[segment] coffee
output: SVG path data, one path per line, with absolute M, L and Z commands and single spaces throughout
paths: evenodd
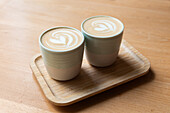
M 98 16 L 94 17 L 87 19 L 84 23 L 82 27 L 83 27 L 84 31 L 91 35 L 98 36 L 102 37 L 111 36 L 118 34 L 122 31 L 123 27 L 123 24 L 117 19 L 112 17 L 106 16 Z
M 44 46 L 50 49 L 55 50 L 61 51 L 64 50 L 70 50 L 76 47 L 82 43 L 83 39 L 83 38 L 82 34 L 78 31 L 74 29 L 67 27 L 59 27 L 52 29 L 47 31 L 47 32 L 43 34 L 41 41 Z
M 57 27 L 49 28 L 40 35 L 39 39 L 39 43 L 42 56 L 46 69 L 50 77 L 56 80 L 58 80 L 63 81 L 72 79 L 80 73 L 83 55 L 84 47 L 84 37 L 82 33 L 78 30 L 74 28 L 65 26 L 59 26 Z
M 124 27 L 123 23 L 119 20 L 113 17 L 109 16 L 99 15 L 100 16 L 95 16 L 88 18 L 82 22 L 81 26 L 81 30 L 84 36 L 86 41 L 85 46 L 86 44 L 85 49 L 86 57 L 89 63 L 95 66 L 100 67 L 105 67 L 111 65 L 115 62 L 118 55 L 119 50 L 121 42 L 124 29 Z

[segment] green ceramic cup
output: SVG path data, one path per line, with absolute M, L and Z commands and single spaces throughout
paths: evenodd
M 74 28 L 65 26 L 61 26 L 59 27 L 55 27 L 48 29 L 41 34 L 39 38 L 39 42 L 40 48 L 42 55 L 44 63 L 48 73 L 53 79 L 62 81 L 69 80 L 73 78 L 79 74 L 81 67 L 83 55 L 84 47 L 84 37 L 80 31 Z M 74 30 L 80 33 L 82 38 L 83 38 L 81 42 L 75 47 L 71 49 L 59 51 L 47 48 L 47 47 L 43 45 L 42 40 L 43 35 L 51 30 L 58 28 L 56 29 L 65 28 L 66 28 Z
M 105 67 L 113 64 L 115 61 L 118 55 L 119 50 L 122 38 L 124 27 L 123 23 L 119 20 L 113 17 L 107 16 L 103 16 L 103 15 L 101 16 L 95 16 L 88 18 L 82 22 L 81 26 L 81 30 L 85 38 L 85 51 L 88 62 L 93 65 L 99 67 Z M 98 18 L 99 17 L 105 17 L 110 18 L 120 23 L 121 29 L 119 32 L 110 36 L 101 36 L 93 35 L 87 32 L 84 28 L 84 24 L 89 20 L 94 18 Z M 98 25 L 99 27 L 103 27 L 103 25 Z

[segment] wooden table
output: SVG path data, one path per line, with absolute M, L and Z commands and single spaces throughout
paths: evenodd
M 1 10 L 0 11 L 0 112 L 5 113 L 20 113 L 27 112 L 31 113 L 36 112 L 67 112 L 100 113 L 151 113 L 149 112 L 158 113 L 170 113 L 170 0 L 76 0 L 1 0 L 0 3 Z M 123 21 L 125 27 L 124 38 L 150 60 L 151 64 L 151 70 L 147 75 L 115 88 L 82 101 L 67 107 L 58 107 L 53 105 L 45 98 L 32 74 L 31 70 L 29 67 L 29 63 L 33 55 L 40 52 L 38 42 L 38 38 L 41 32 L 50 27 L 55 26 L 71 26 L 80 30 L 80 23 L 86 18 L 95 15 L 108 15 L 116 17 Z

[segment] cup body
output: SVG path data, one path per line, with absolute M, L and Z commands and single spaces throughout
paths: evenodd
M 52 79 L 63 81 L 68 80 L 69 80 L 73 78 L 78 75 L 81 69 L 82 60 L 83 56 L 84 46 L 84 38 L 82 34 L 83 39 L 81 43 L 76 47 L 70 50 L 66 50 L 60 51 L 50 49 L 44 46 L 41 41 L 43 34 L 44 34 L 50 30 L 53 29 L 57 28 L 59 27 L 54 27 L 45 31 L 40 35 L 39 40 L 40 49 L 41 51 L 43 60 L 48 73 Z M 78 31 L 77 29 L 70 27 L 62 26 L 64 27 L 76 30 Z
M 87 20 L 91 18 L 97 17 L 99 16 L 95 16 L 87 19 L 82 22 L 81 27 L 82 32 L 85 38 L 85 51 L 88 62 L 92 65 L 99 67 L 105 67 L 113 64 L 115 61 L 118 55 L 119 50 L 122 38 L 124 27 L 124 26 L 120 33 L 117 34 L 112 36 L 95 36 L 88 33 L 84 30 L 83 25 Z M 117 18 L 111 17 L 112 18 L 116 19 Z M 122 25 L 124 24 L 121 21 Z

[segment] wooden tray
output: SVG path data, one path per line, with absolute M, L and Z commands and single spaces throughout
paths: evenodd
M 141 54 L 124 40 L 123 40 L 117 61 L 111 66 L 110 67 L 102 68 L 92 67 L 94 66 L 89 65 L 85 58 L 83 60 L 82 69 L 80 75 L 79 75 L 75 78 L 69 81 L 61 82 L 51 79 L 47 72 L 40 54 L 36 55 L 31 62 L 30 66 L 40 86 L 48 100 L 59 106 L 64 106 L 69 105 L 89 97 L 119 85 L 122 84 L 139 77 L 147 73 L 150 67 L 150 62 Z

